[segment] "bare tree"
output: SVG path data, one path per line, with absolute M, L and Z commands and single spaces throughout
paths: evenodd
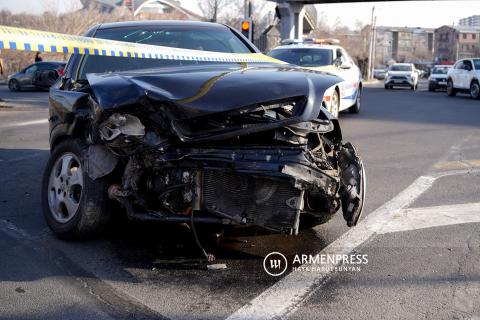
M 203 0 L 199 1 L 199 7 L 201 11 L 203 16 L 209 21 L 213 22 L 217 22 L 219 16 L 227 4 L 229 2 L 226 0 Z

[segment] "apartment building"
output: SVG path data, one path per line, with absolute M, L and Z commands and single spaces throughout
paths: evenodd
M 458 59 L 476 57 L 480 56 L 480 27 L 468 26 L 462 26 L 445 26 L 435 29 L 435 61 L 439 63 L 452 63 Z
M 387 65 L 390 61 L 403 62 L 417 62 L 432 61 L 434 56 L 434 29 L 426 28 L 392 27 L 384 26 L 380 26 L 376 28 L 375 55 L 375 65 Z

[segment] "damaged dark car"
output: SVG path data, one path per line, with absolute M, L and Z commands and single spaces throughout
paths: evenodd
M 56 235 L 65 239 L 87 238 L 99 233 L 115 213 L 124 212 L 129 219 L 175 223 L 198 223 L 222 226 L 252 226 L 274 232 L 297 234 L 300 230 L 326 222 L 338 212 L 342 212 L 349 227 L 356 224 L 362 211 L 365 197 L 365 175 L 363 165 L 353 145 L 343 140 L 338 120 L 332 117 L 322 105 L 328 90 L 342 80 L 335 76 L 290 65 L 271 62 L 257 63 L 239 63 L 123 58 L 73 54 L 67 65 L 65 75 L 50 89 L 50 134 L 51 156 L 45 171 L 42 192 L 43 210 L 48 224 Z M 99 25 L 92 28 L 86 35 L 100 38 L 198 50 L 248 54 L 260 52 L 236 31 L 226 26 L 212 23 L 175 21 L 143 21 Z

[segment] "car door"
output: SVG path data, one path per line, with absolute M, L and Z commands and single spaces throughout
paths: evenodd
M 462 82 L 463 88 L 469 89 L 475 71 L 474 70 L 472 60 L 468 59 L 464 60 L 464 71 Z
M 450 78 L 452 79 L 453 85 L 456 88 L 461 88 L 461 75 L 463 68 L 463 60 L 460 60 L 455 64 L 453 69 L 450 74 Z
M 56 69 L 57 66 L 51 63 L 49 63 L 43 62 L 45 63 L 41 63 L 37 64 L 38 68 L 35 72 L 33 77 L 32 84 L 36 86 L 37 87 L 47 88 L 49 87 L 57 80 L 58 76 Z
M 340 76 L 344 81 L 341 85 L 341 101 L 340 110 L 346 109 L 354 104 L 356 99 L 356 96 L 358 89 L 359 76 L 354 63 L 345 50 L 341 48 L 337 48 L 336 53 L 337 61 L 336 65 L 338 72 Z
M 466 83 L 467 83 L 468 78 L 469 68 L 471 68 L 471 61 L 469 64 L 468 60 L 462 60 L 460 64 L 456 74 L 456 78 L 454 81 L 455 87 L 461 89 L 466 89 L 467 87 Z
M 35 72 L 39 69 L 38 68 L 37 64 L 33 64 L 24 69 L 21 76 L 19 77 L 19 81 L 21 86 L 24 87 L 32 86 L 32 83 Z

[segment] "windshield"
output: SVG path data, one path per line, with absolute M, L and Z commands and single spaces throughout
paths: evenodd
M 473 59 L 474 66 L 475 70 L 480 70 L 480 59 Z
M 412 66 L 410 65 L 393 65 L 390 67 L 390 71 L 412 71 Z
M 301 48 L 297 49 L 279 49 L 271 51 L 268 55 L 272 57 L 286 62 L 292 64 L 305 67 L 317 67 L 321 66 L 330 65 L 333 63 L 332 54 L 332 50 L 324 49 L 306 49 Z
M 432 74 L 447 74 L 447 73 L 449 69 L 449 67 L 436 67 L 432 70 Z
M 199 50 L 212 51 L 228 53 L 252 53 L 251 49 L 227 27 L 219 26 L 200 26 L 150 26 L 146 27 L 131 27 L 121 28 L 101 29 L 96 32 L 95 37 L 99 38 L 145 44 Z M 91 73 L 105 73 L 141 69 L 147 69 L 178 65 L 199 64 L 208 62 L 146 59 L 97 56 L 90 56 L 86 55 L 80 71 L 80 78 L 84 79 L 86 74 Z

